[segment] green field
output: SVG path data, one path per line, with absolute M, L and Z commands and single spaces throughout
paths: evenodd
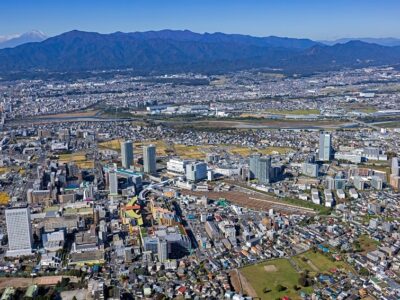
M 319 252 L 308 251 L 300 255 L 293 257 L 298 266 L 303 270 L 307 270 L 311 272 L 318 273 L 329 273 L 334 270 L 339 269 L 351 270 L 351 267 L 343 261 L 333 261 L 324 255 Z
M 311 250 L 296 256 L 292 257 L 292 260 L 299 270 L 301 270 L 299 274 L 288 260 L 289 259 L 277 259 L 246 267 L 240 270 L 241 274 L 244 276 L 260 298 L 265 300 L 281 298 L 286 295 L 292 299 L 300 299 L 300 292 L 302 291 L 308 294 L 312 293 L 313 289 L 312 287 L 302 287 L 301 290 L 296 291 L 294 288 L 295 285 L 299 286 L 298 282 L 301 272 L 305 271 L 309 271 L 310 278 L 314 276 L 318 273 L 330 273 L 336 270 L 341 270 L 354 272 L 351 266 L 342 261 L 333 261 L 320 252 L 313 252 Z M 285 286 L 287 290 L 279 292 L 276 288 L 277 285 Z M 270 289 L 271 291 L 267 293 L 263 293 L 265 289 Z M 266 266 L 273 266 L 269 269 L 264 267 Z
M 291 299 L 300 299 L 299 292 L 303 291 L 307 293 L 312 293 L 312 287 L 303 288 L 296 292 L 293 287 L 298 284 L 299 275 L 287 259 L 276 259 L 263 263 L 246 267 L 240 270 L 241 274 L 244 276 L 254 289 L 259 297 L 266 300 L 273 299 L 282 298 L 283 296 L 287 296 Z M 277 291 L 276 286 L 280 284 L 288 289 L 284 291 Z M 272 270 L 266 270 L 264 266 L 272 266 Z M 270 292 L 264 293 L 265 288 L 272 290 Z
M 360 111 L 366 113 L 373 113 L 378 111 L 378 109 L 374 107 L 366 107 L 358 109 Z
M 391 121 L 393 122 L 388 122 L 376 124 L 376 126 L 380 127 L 381 128 L 400 128 L 400 122 L 398 121 Z

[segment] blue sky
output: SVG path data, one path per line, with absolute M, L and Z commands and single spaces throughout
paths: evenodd
M 220 32 L 249 34 L 259 36 L 273 35 L 295 37 L 304 37 L 316 39 L 333 39 L 343 37 L 400 37 L 400 0 L 229 0 L 83 0 L 0 0 L 0 35 L 25 32 L 34 29 L 40 30 L 51 36 L 74 29 L 106 33 L 118 31 L 128 32 L 164 29 L 187 29 L 197 32 Z

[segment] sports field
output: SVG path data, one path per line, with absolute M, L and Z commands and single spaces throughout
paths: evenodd
M 296 292 L 293 285 L 298 285 L 299 275 L 290 263 L 288 259 L 276 259 L 263 263 L 246 267 L 240 270 L 241 274 L 244 276 L 254 289 L 259 297 L 266 300 L 281 298 L 287 296 L 291 299 L 300 299 L 299 293 L 302 291 L 309 293 L 313 292 L 311 287 L 302 288 L 302 289 Z M 281 285 L 287 289 L 283 291 L 277 291 L 277 285 Z M 264 291 L 267 289 L 271 291 L 268 292 Z
M 351 266 L 342 261 L 333 261 L 320 252 L 307 251 L 305 253 L 292 257 L 290 262 L 289 259 L 277 259 L 254 265 L 242 268 L 240 272 L 246 279 L 246 284 L 250 285 L 250 290 L 254 290 L 260 298 L 265 300 L 281 298 L 287 296 L 291 299 L 300 299 L 300 292 L 302 291 L 309 294 L 313 291 L 312 287 L 303 287 L 296 291 L 294 287 L 300 287 L 298 282 L 301 272 L 309 271 L 311 277 L 318 273 L 327 273 L 327 274 L 341 270 L 354 272 Z M 286 288 L 284 291 L 280 291 L 276 288 L 279 284 Z

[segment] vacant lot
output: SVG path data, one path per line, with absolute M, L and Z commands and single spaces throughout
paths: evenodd
M 365 254 L 371 251 L 372 251 L 376 250 L 379 244 L 379 242 L 372 239 L 367 235 L 361 235 L 358 240 L 361 249 Z
M 300 299 L 299 295 L 300 291 L 295 291 L 293 287 L 298 284 L 299 275 L 287 259 L 275 259 L 267 262 L 246 267 L 240 270 L 242 274 L 248 281 L 261 299 L 273 299 L 282 298 L 283 296 L 287 296 L 291 299 Z M 285 286 L 286 290 L 284 291 L 278 291 L 276 287 L 279 285 Z M 308 287 L 301 290 L 307 293 L 311 293 L 313 288 Z M 265 294 L 265 289 L 271 290 Z
M 84 153 L 73 153 L 71 154 L 63 154 L 59 155 L 59 162 L 61 163 L 65 163 L 74 162 L 78 167 L 82 169 L 86 169 L 93 168 L 94 166 L 94 162 L 91 160 L 87 160 L 87 159 Z
M 235 155 L 248 156 L 252 154 L 259 153 L 263 155 L 280 154 L 285 154 L 291 151 L 292 150 L 291 148 L 281 147 L 270 147 L 257 149 L 246 147 L 237 146 L 233 146 L 228 148 L 228 152 L 233 155 Z
M 262 211 L 268 211 L 271 207 L 276 211 L 280 212 L 284 214 L 297 214 L 299 213 L 313 215 L 316 213 L 311 209 L 310 209 L 286 203 L 272 196 L 261 194 L 246 193 L 237 190 L 216 192 L 217 191 L 202 192 L 198 191 L 194 191 L 182 190 L 182 195 L 193 195 L 198 197 L 205 196 L 210 199 L 217 200 L 222 198 L 240 206 L 247 207 L 255 210 Z
M 0 192 L 0 205 L 7 205 L 9 203 L 10 199 L 10 197 L 8 193 L 6 192 Z
M 0 167 L 0 175 L 1 175 L 10 171 L 10 168 L 6 167 Z

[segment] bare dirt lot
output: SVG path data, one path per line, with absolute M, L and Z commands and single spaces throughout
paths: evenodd
M 225 199 L 232 203 L 236 204 L 240 206 L 247 207 L 253 209 L 267 211 L 272 208 L 277 211 L 287 214 L 296 214 L 300 213 L 307 214 L 315 214 L 313 210 L 285 203 L 271 196 L 266 195 L 258 193 L 246 193 L 238 191 L 239 190 L 218 192 L 212 191 L 206 192 L 194 191 L 182 190 L 182 194 L 187 195 L 200 196 L 205 196 L 210 199 L 217 200 L 221 198 Z
M 265 265 L 264 268 L 265 271 L 268 272 L 276 272 L 277 270 L 277 269 L 275 265 Z

